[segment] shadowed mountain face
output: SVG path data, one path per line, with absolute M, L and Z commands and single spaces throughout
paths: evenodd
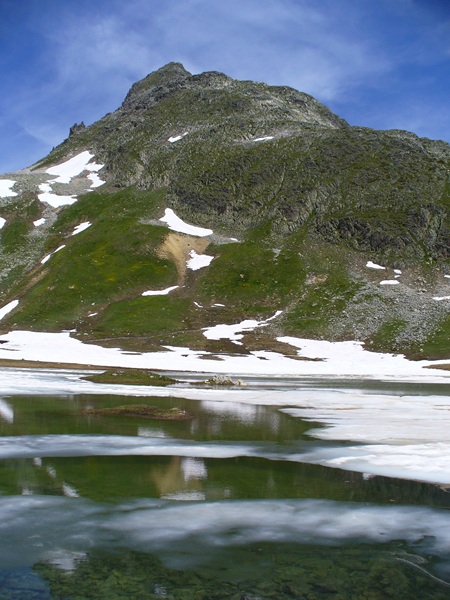
M 74 126 L 68 139 L 30 169 L 8 176 L 17 195 L 0 197 L 0 215 L 6 222 L 1 232 L 0 281 L 4 302 L 19 298 L 19 306 L 1 322 L 7 327 L 48 328 L 74 327 L 95 339 L 106 337 L 144 337 L 147 343 L 184 342 L 193 345 L 204 343 L 200 327 L 220 322 L 231 322 L 248 316 L 264 318 L 276 309 L 284 314 L 264 331 L 335 339 L 360 338 L 379 348 L 442 355 L 448 338 L 448 315 L 450 236 L 450 145 L 400 130 L 379 131 L 350 126 L 310 96 L 290 88 L 236 80 L 215 71 L 192 76 L 180 63 L 170 63 L 133 85 L 120 108 L 89 127 Z M 201 244 L 182 233 L 170 233 L 159 220 L 168 206 L 186 221 L 215 232 Z M 54 180 L 48 170 L 89 150 L 91 160 L 69 181 Z M 173 286 L 180 286 L 170 297 L 153 298 L 160 319 L 142 318 L 142 291 Z M 216 258 L 209 265 L 195 271 L 185 266 L 199 248 Z M 54 194 L 75 198 L 71 204 L 61 204 L 41 195 L 46 184 Z M 71 237 L 74 226 L 91 222 L 87 231 Z M 365 267 L 368 260 L 376 261 L 384 270 Z M 94 172 L 106 183 L 94 186 Z M 220 315 L 212 305 L 226 304 Z M 40 262 L 47 253 L 52 260 Z M 264 342 L 251 341 L 249 348 Z

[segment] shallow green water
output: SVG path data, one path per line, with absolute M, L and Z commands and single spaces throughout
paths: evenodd
M 318 424 L 304 422 L 271 407 L 163 398 L 86 395 L 56 396 L 12 396 L 3 399 L 0 428 L 0 598 L 164 598 L 189 599 L 227 598 L 253 600 L 269 598 L 450 598 L 450 557 L 448 541 L 450 495 L 436 486 L 392 478 L 374 477 L 292 461 L 288 458 L 325 443 L 308 438 L 307 431 Z M 82 414 L 85 408 L 121 406 L 128 403 L 183 408 L 193 417 L 186 421 L 156 421 L 143 418 L 103 417 Z

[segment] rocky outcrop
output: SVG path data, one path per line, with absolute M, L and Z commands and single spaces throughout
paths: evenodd
M 83 121 L 80 124 L 76 123 L 70 128 L 69 133 L 69 137 L 71 137 L 83 131 L 86 127 L 86 126 Z

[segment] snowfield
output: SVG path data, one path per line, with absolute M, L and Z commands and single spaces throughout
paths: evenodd
M 49 168 L 45 172 L 50 175 L 56 176 L 56 179 L 51 179 L 46 182 L 39 185 L 40 194 L 37 195 L 40 201 L 48 204 L 54 208 L 70 205 L 77 201 L 77 195 L 63 195 L 57 194 L 52 191 L 52 187 L 54 183 L 69 184 L 73 178 L 79 176 L 85 171 L 89 171 L 87 178 L 91 181 L 91 185 L 86 188 L 86 191 L 99 187 L 105 183 L 98 175 L 98 171 L 103 168 L 104 165 L 93 162 L 89 162 L 95 157 L 88 151 L 84 151 L 61 164 Z
M 42 332 L 12 331 L 0 337 L 0 359 L 26 360 L 85 365 L 108 366 L 184 371 L 188 372 L 287 377 L 292 376 L 306 378 L 321 377 L 375 379 L 390 381 L 441 382 L 450 382 L 450 372 L 431 368 L 448 362 L 448 360 L 432 361 L 411 361 L 400 355 L 377 353 L 365 350 L 361 342 L 332 342 L 289 337 L 280 337 L 276 339 L 297 348 L 297 356 L 292 358 L 275 352 L 261 350 L 244 354 L 222 355 L 218 361 L 216 355 L 208 352 L 181 347 L 166 346 L 166 351 L 129 354 L 118 348 L 105 348 L 91 344 L 85 344 L 71 336 L 69 332 L 54 333 Z M 265 325 L 269 320 L 260 322 L 249 320 L 235 325 L 219 325 L 204 330 L 205 337 L 212 339 L 227 339 L 239 341 L 242 333 Z M 169 289 L 146 295 L 157 295 L 169 293 Z
M 57 178 L 50 181 L 54 183 L 70 183 L 71 179 L 79 175 L 84 171 L 97 172 L 105 166 L 94 162 L 95 163 L 90 163 L 91 159 L 95 157 L 88 151 L 84 151 L 74 157 L 58 165 L 51 167 L 45 171 L 46 173 L 57 176 Z

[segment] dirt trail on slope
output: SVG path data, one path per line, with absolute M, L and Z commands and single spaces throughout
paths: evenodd
M 183 285 L 185 280 L 187 266 L 186 263 L 190 257 L 190 252 L 193 250 L 200 254 L 204 252 L 210 242 L 208 239 L 196 237 L 184 234 L 170 232 L 157 250 L 157 254 L 162 258 L 173 260 L 176 266 L 178 274 L 178 285 Z

